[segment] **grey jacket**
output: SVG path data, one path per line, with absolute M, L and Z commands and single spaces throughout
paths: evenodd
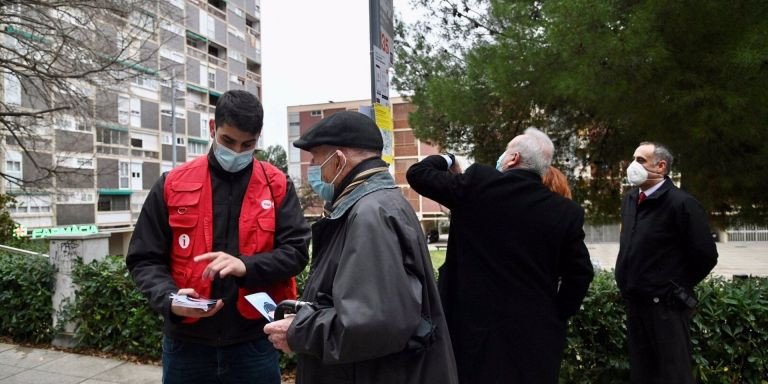
M 448 331 L 434 281 L 433 270 L 423 233 L 414 211 L 398 189 L 389 173 L 383 172 L 372 176 L 354 190 L 329 216 L 313 225 L 313 253 L 310 276 L 304 288 L 302 300 L 315 303 L 300 310 L 288 331 L 288 344 L 298 356 L 297 383 L 457 383 L 456 369 Z M 431 324 L 432 332 L 420 339 L 415 335 L 422 335 Z

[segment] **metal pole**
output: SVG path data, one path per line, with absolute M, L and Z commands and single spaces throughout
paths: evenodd
M 374 47 L 379 45 L 379 24 L 378 20 L 379 12 L 379 0 L 369 0 L 369 16 L 370 38 L 370 62 L 371 84 L 371 106 L 376 102 L 376 88 Z
M 175 101 L 176 103 L 175 68 L 172 69 L 171 84 L 171 119 L 172 141 L 172 168 L 176 167 L 177 160 L 176 143 L 177 139 L 176 134 Z

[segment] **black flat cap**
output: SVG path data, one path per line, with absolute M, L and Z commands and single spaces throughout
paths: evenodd
M 351 148 L 368 149 L 381 151 L 383 148 L 383 140 L 380 130 L 372 119 L 362 113 L 350 111 L 343 111 L 334 114 L 319 121 L 297 140 L 292 145 L 303 150 L 309 150 L 320 145 L 328 145 Z

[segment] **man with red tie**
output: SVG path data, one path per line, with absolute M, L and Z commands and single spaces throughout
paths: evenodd
M 627 169 L 628 182 L 638 187 L 625 195 L 621 207 L 622 224 L 619 251 L 615 273 L 616 280 L 626 304 L 631 377 L 631 383 L 693 383 L 689 325 L 696 302 L 693 288 L 706 277 L 716 264 L 718 255 L 707 221 L 707 216 L 701 206 L 691 195 L 676 187 L 669 177 L 669 170 L 673 161 L 672 153 L 663 145 L 651 142 L 642 142 L 634 153 L 634 159 Z

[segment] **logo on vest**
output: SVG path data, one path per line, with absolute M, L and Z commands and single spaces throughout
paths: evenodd
M 271 200 L 263 200 L 261 203 L 262 208 L 266 210 L 272 208 L 273 204 Z
M 182 249 L 186 249 L 189 245 L 190 243 L 190 239 L 188 235 L 186 234 L 182 234 L 181 236 L 180 234 L 178 241 L 179 245 Z

